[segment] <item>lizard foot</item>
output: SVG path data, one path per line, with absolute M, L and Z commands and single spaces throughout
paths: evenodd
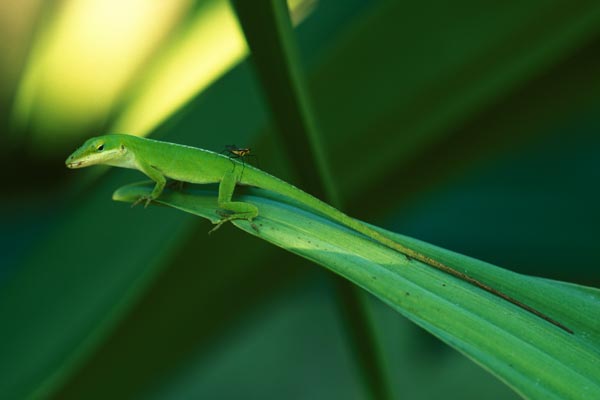
M 139 204 L 145 201 L 144 208 L 148 208 L 147 207 L 151 202 L 153 200 L 151 196 L 140 196 L 133 204 L 132 202 L 131 208 L 132 208 Z
M 258 233 L 259 231 L 258 227 L 254 224 L 253 219 L 254 216 L 250 217 L 243 213 L 232 214 L 226 211 L 220 210 L 215 211 L 221 218 L 220 220 L 214 223 L 215 227 L 208 232 L 209 235 L 220 228 L 224 223 L 234 220 L 243 219 L 248 221 L 253 229 Z

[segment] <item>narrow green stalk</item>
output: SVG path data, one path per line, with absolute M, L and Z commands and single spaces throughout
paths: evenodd
M 277 129 L 294 173 L 298 178 L 299 186 L 341 209 L 341 200 L 337 191 L 318 127 L 297 53 L 295 40 L 286 2 L 281 0 L 275 0 L 252 2 L 241 0 L 233 0 L 233 4 L 250 48 L 256 72 L 261 83 Z M 391 396 L 380 354 L 367 310 L 363 293 L 349 282 L 336 277 L 334 281 L 340 313 L 345 324 L 365 385 L 373 399 L 386 399 Z

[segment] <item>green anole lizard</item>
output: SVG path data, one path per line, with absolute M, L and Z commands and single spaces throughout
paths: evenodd
M 545 314 L 441 262 L 392 240 L 384 235 L 302 190 L 250 165 L 245 165 L 245 168 L 235 168 L 235 161 L 224 155 L 202 149 L 129 135 L 113 134 L 89 139 L 66 159 L 66 166 L 73 169 L 102 164 L 139 170 L 155 182 L 155 186 L 150 194 L 139 199 L 147 204 L 161 195 L 165 186 L 167 178 L 177 181 L 198 184 L 218 183 L 218 207 L 227 212 L 216 225 L 213 231 L 226 222 L 237 219 L 245 219 L 251 223 L 258 215 L 258 208 L 249 202 L 231 201 L 235 188 L 239 184 L 261 188 L 290 198 L 323 215 L 388 247 L 401 253 L 410 259 L 414 259 L 469 283 L 505 300 L 541 318 L 570 333 L 574 332 Z

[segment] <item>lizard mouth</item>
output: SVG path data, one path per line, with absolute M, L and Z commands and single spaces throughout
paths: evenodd
M 75 169 L 81 167 L 84 163 L 84 161 L 77 161 L 75 162 L 68 162 L 66 165 L 67 167 L 71 169 Z

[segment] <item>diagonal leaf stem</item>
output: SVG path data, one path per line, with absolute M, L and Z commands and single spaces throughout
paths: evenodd
M 298 178 L 299 186 L 341 209 L 341 202 L 327 157 L 322 138 L 312 106 L 298 57 L 294 35 L 286 3 L 282 0 L 272 0 L 252 2 L 241 0 L 232 0 L 233 4 L 252 54 L 252 60 L 282 142 L 294 173 Z M 380 354 L 367 310 L 364 295 L 361 291 L 348 282 L 336 277 L 334 281 L 340 313 L 347 329 L 360 370 L 371 397 L 375 399 L 386 399 L 391 396 Z

